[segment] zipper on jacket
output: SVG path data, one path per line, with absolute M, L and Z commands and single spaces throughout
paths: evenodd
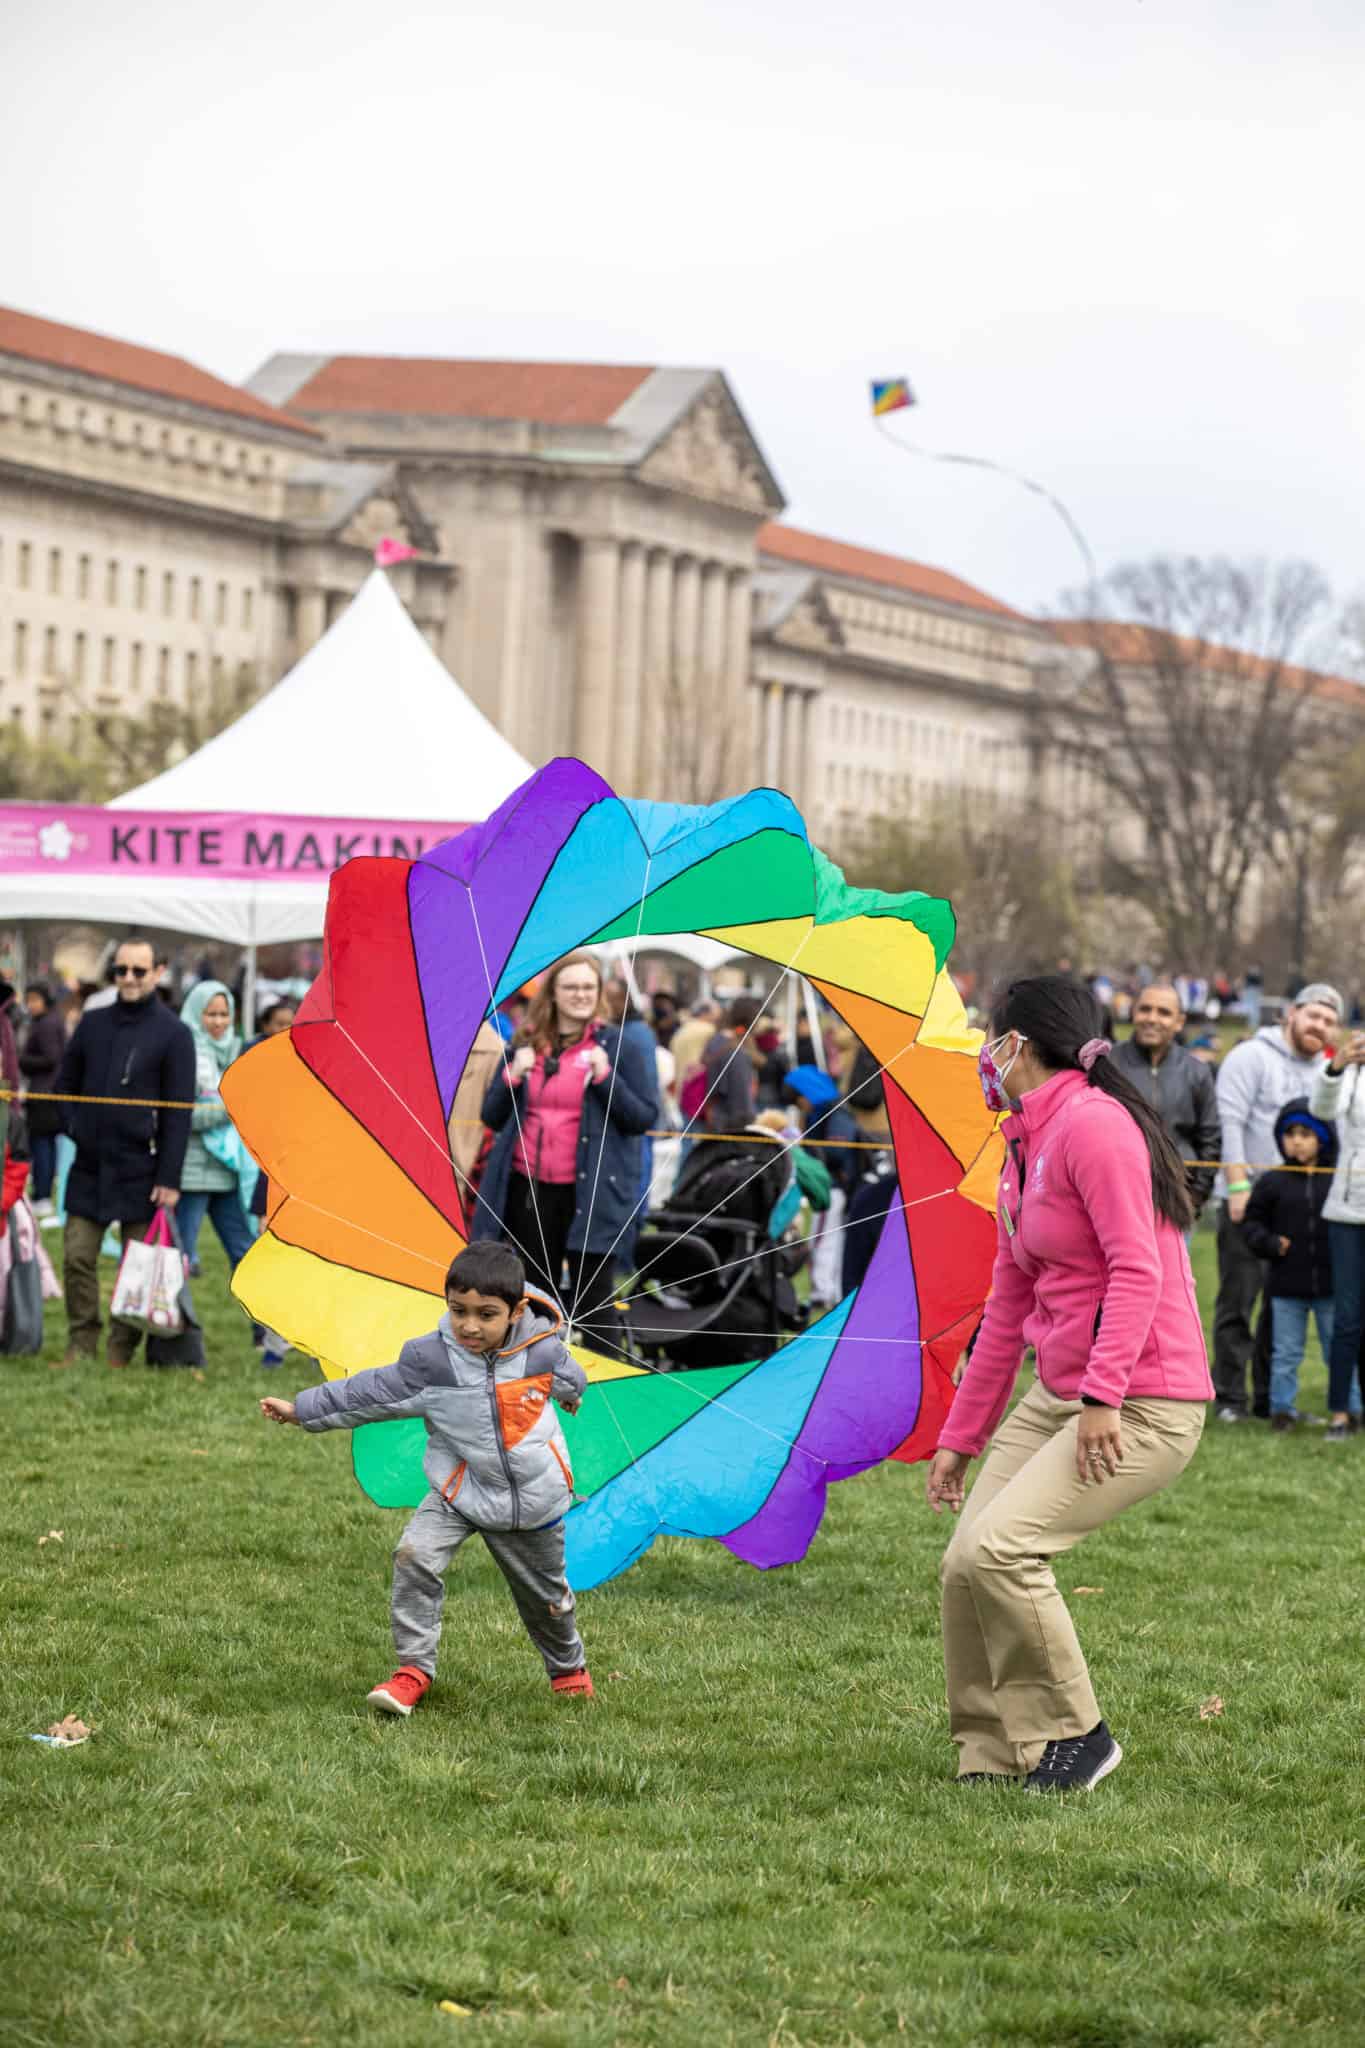
M 1101 1302 L 1097 1307 L 1093 1321 L 1092 1330 L 1092 1344 L 1098 1340 L 1100 1334 L 1103 1312 L 1103 1303 Z
M 487 1365 L 487 1375 L 486 1382 L 492 1425 L 499 1458 L 512 1502 L 512 1527 L 518 1527 L 520 1517 L 519 1491 L 505 1447 L 496 1395 L 494 1360 L 490 1359 Z

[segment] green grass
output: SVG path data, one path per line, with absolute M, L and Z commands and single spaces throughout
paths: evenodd
M 1365 2040 L 1365 1801 L 1360 1692 L 1361 1447 L 1214 1427 L 1185 1481 L 1063 1561 L 1062 1583 L 1103 1589 L 1075 1603 L 1101 1700 L 1128 1753 L 1121 1771 L 1092 1797 L 1057 1803 L 952 1786 L 937 1636 L 935 1563 L 947 1529 L 923 1508 L 920 1473 L 892 1466 L 841 1487 L 802 1567 L 759 1576 L 714 1545 L 663 1543 L 625 1579 L 580 1601 L 600 1703 L 553 1700 L 485 1553 L 466 1553 L 453 1572 L 439 1689 L 408 1725 L 367 1720 L 363 1691 L 388 1669 L 387 1555 L 401 1518 L 371 1510 L 351 1484 L 347 1443 L 268 1428 L 253 1409 L 264 1379 L 222 1289 L 216 1245 L 199 1291 L 213 1340 L 209 1372 L 52 1373 L 42 1361 L 0 1364 L 9 1586 L 0 1666 L 4 1840 L 0 2037 L 6 2048 L 432 2042 L 791 2048 L 905 2040 L 967 2048 L 1171 2048 Z M 52 1753 L 26 1737 L 69 1711 L 97 1726 L 84 1748 Z M 1197 1242 L 1206 1299 L 1213 1245 Z

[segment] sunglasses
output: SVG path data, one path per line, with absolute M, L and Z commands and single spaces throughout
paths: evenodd
M 123 964 L 115 965 L 113 972 L 115 979 L 131 978 L 139 981 L 148 977 L 154 970 L 144 967 L 136 967 Z

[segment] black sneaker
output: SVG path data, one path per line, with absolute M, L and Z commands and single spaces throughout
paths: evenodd
M 1091 1789 L 1116 1768 L 1122 1758 L 1121 1749 L 1102 1720 L 1087 1736 L 1049 1741 L 1038 1765 L 1025 1780 L 1025 1790 L 1032 1792 L 1061 1792 Z

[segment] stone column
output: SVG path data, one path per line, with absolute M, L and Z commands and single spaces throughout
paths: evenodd
M 740 739 L 733 767 L 734 787 L 744 788 L 761 776 L 760 698 L 750 683 L 751 590 L 747 571 L 733 571 L 729 573 L 726 601 L 726 705 Z
M 783 740 L 783 776 L 782 787 L 799 809 L 804 808 L 808 783 L 808 754 L 810 735 L 812 692 L 793 688 L 786 695 Z
M 784 689 L 780 682 L 770 681 L 762 685 L 764 730 L 763 761 L 762 775 L 765 786 L 780 788 L 783 774 L 783 709 Z
M 676 559 L 674 585 L 671 685 L 666 696 L 663 725 L 663 752 L 657 796 L 669 801 L 697 802 L 700 765 L 708 758 L 711 739 L 706 710 L 698 689 L 701 617 L 701 573 L 698 559 L 685 556 Z
M 575 697 L 575 746 L 579 757 L 601 772 L 609 770 L 611 723 L 614 696 L 620 551 L 616 540 L 591 536 L 580 541 L 578 576 Z
M 658 549 L 650 553 L 646 577 L 643 661 L 634 781 L 638 794 L 650 799 L 661 797 L 664 756 L 673 711 L 674 669 L 673 629 L 674 559 L 666 550 Z
M 644 549 L 637 542 L 623 546 L 620 578 L 616 692 L 613 725 L 610 778 L 620 794 L 650 794 L 637 788 L 638 745 L 645 681 L 645 604 L 646 558 Z
M 299 658 L 321 639 L 326 629 L 327 592 L 319 587 L 299 589 L 297 601 L 297 644 L 295 659 Z
M 727 650 L 727 573 L 722 563 L 705 564 L 701 574 L 700 639 L 701 692 L 707 716 L 728 722 L 733 713 L 729 701 Z

